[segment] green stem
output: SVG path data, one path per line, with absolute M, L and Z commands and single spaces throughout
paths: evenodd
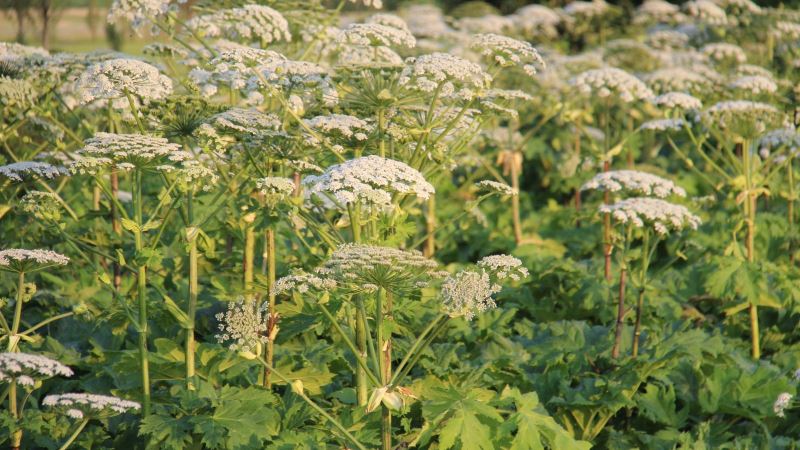
M 339 323 L 325 306 L 319 303 L 318 306 L 345 343 L 348 348 L 354 353 L 358 366 L 362 368 L 366 375 L 375 386 L 381 386 L 380 382 L 370 369 L 362 353 L 358 350 L 353 342 L 344 331 Z
M 744 199 L 747 231 L 746 240 L 746 253 L 747 261 L 751 264 L 755 262 L 755 253 L 754 242 L 756 231 L 756 202 L 757 196 L 754 191 L 753 172 L 753 167 L 749 143 L 746 141 L 737 143 L 737 152 L 742 155 L 744 171 L 745 171 L 745 184 L 746 194 Z M 760 347 L 759 326 L 757 304 L 749 303 L 749 311 L 751 334 L 751 353 L 754 360 L 760 359 Z
M 191 226 L 186 228 L 186 235 L 189 248 L 189 282 L 188 303 L 187 312 L 188 322 L 186 330 L 185 355 L 186 375 L 186 384 L 188 390 L 194 390 L 195 364 L 195 353 L 196 349 L 195 334 L 195 330 L 198 290 L 198 265 L 197 236 L 199 232 L 198 228 Z M 190 224 L 193 220 L 193 197 L 191 191 L 187 194 L 188 210 L 188 218 Z
M 643 309 L 644 299 L 647 281 L 647 273 L 649 266 L 651 252 L 650 247 L 650 234 L 649 229 L 645 228 L 643 232 L 642 257 L 642 264 L 640 278 L 640 283 L 637 300 L 635 324 L 634 328 L 632 350 L 632 357 L 636 358 L 638 355 L 641 330 L 641 321 Z
M 73 433 L 69 438 L 58 450 L 65 450 L 74 442 L 90 420 L 87 418 L 82 420 L 82 421 Z
M 8 351 L 11 352 L 17 351 L 18 345 L 18 338 L 17 336 L 21 320 L 24 295 L 24 285 L 25 279 L 24 272 L 20 271 L 18 275 L 17 294 L 16 299 L 14 316 L 10 333 L 9 338 Z
M 278 317 L 277 312 L 276 296 L 273 287 L 276 280 L 276 256 L 275 231 L 273 227 L 269 227 L 266 231 L 267 268 L 268 298 L 268 319 L 267 332 L 269 337 L 266 347 L 266 361 L 269 365 L 273 365 L 274 353 L 274 340 L 277 333 L 277 321 Z M 265 368 L 264 377 L 264 387 L 271 388 L 271 375 L 269 369 Z
M 20 414 L 17 407 L 17 383 L 16 379 L 13 379 L 10 385 L 9 392 L 9 409 L 14 422 L 15 427 L 19 427 Z M 22 430 L 21 427 L 19 429 L 15 429 L 11 434 L 11 446 L 12 450 L 20 448 L 22 439 Z
M 143 403 L 142 401 L 142 410 L 145 417 L 149 415 L 150 411 L 150 383 L 147 341 L 148 330 L 146 284 L 146 263 L 140 262 L 137 268 L 137 289 L 139 308 L 139 351 L 141 370 Z M 134 233 L 137 256 L 141 256 L 140 253 L 144 248 L 143 238 L 141 228 L 143 223 L 142 212 L 142 174 L 139 169 L 135 169 L 133 173 L 133 193 L 134 219 L 137 227 Z

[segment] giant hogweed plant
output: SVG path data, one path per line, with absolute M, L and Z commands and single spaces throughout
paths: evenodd
M 792 53 L 791 15 L 748 6 L 747 2 L 689 2 L 680 7 L 652 0 L 632 13 L 635 24 L 658 23 L 637 41 L 615 38 L 603 18 L 628 21 L 627 13 L 600 2 L 574 2 L 558 12 L 542 6 L 523 8 L 510 17 L 490 15 L 447 22 L 435 8 L 413 5 L 403 15 L 376 14 L 338 28 L 347 0 L 327 9 L 313 2 L 201 3 L 186 12 L 170 1 L 119 0 L 112 4 L 108 19 L 137 31 L 158 31 L 159 41 L 144 48 L 146 59 L 115 53 L 68 54 L 9 44 L 2 46 L 0 90 L 3 111 L 0 216 L 12 242 L 4 246 L 15 299 L 4 302 L 3 329 L 9 352 L 0 366 L 8 409 L 3 419 L 12 447 L 127 446 L 141 434 L 150 446 L 172 448 L 351 447 L 527 448 L 654 447 L 694 444 L 754 446 L 792 434 L 792 426 L 774 418 L 792 414 L 793 387 L 784 376 L 797 361 L 774 343 L 792 344 L 791 328 L 794 273 L 754 258 L 773 251 L 775 238 L 776 202 L 758 204 L 774 191 L 786 196 L 787 249 L 793 249 L 796 131 L 781 121 L 786 82 L 774 76 Z M 575 214 L 560 210 L 557 186 L 541 182 L 555 197 L 525 191 L 544 170 L 522 154 L 546 155 L 573 165 L 542 177 L 577 190 L 601 190 L 602 240 L 580 237 L 581 245 L 556 246 L 557 239 L 569 239 Z M 770 359 L 755 367 L 740 353 L 735 328 L 720 335 L 708 297 L 744 300 L 724 314 L 750 309 L 751 352 L 757 359 L 761 334 L 770 345 Z M 661 199 L 686 195 L 675 183 L 649 173 L 670 174 L 694 194 L 709 189 L 730 194 L 728 203 L 715 204 L 704 227 L 675 240 L 666 236 L 700 224 L 690 209 Z M 775 21 L 788 32 L 768 46 L 779 58 L 759 66 L 745 63 L 751 47 L 739 45 Z M 744 251 L 736 243 L 704 270 L 699 244 L 744 234 Z M 557 47 L 584 48 L 577 56 L 542 52 L 526 41 L 535 29 Z M 585 271 L 598 258 L 582 250 L 602 245 L 605 282 Z M 744 220 L 727 234 L 715 222 L 739 205 Z M 620 269 L 617 302 L 608 302 L 613 253 Z M 48 257 L 70 257 L 66 269 L 50 270 Z M 624 152 L 631 170 L 612 170 L 613 158 Z M 781 316 L 758 317 L 757 306 L 772 305 Z M 511 197 L 510 215 L 490 197 Z M 71 392 L 77 387 L 137 400 Z M 635 308 L 627 308 L 627 285 L 637 290 Z M 691 22 L 697 33 L 666 27 Z M 598 170 L 603 171 L 588 182 L 578 171 Z M 535 224 L 542 240 L 522 237 Z M 68 385 L 50 377 L 78 373 Z M 39 290 L 25 280 L 34 272 Z M 68 368 L 37 353 L 69 362 Z M 491 145 L 477 145 L 482 132 Z M 453 261 L 479 261 L 467 268 Z M 22 223 L 28 233 L 10 232 Z

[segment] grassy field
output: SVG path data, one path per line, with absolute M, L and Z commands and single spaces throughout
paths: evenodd
M 89 11 L 85 8 L 67 8 L 57 12 L 51 27 L 50 50 L 73 51 L 85 51 L 107 49 L 111 48 L 105 34 L 105 23 L 106 9 L 97 9 L 94 26 L 90 26 L 90 22 L 87 18 Z M 17 29 L 16 18 L 11 14 L 2 14 L 0 18 L 0 41 L 12 41 L 16 39 Z M 41 45 L 41 23 L 37 20 L 26 20 L 24 28 L 26 43 L 30 45 Z M 123 51 L 130 53 L 137 53 L 145 43 L 131 35 L 124 35 L 123 40 Z

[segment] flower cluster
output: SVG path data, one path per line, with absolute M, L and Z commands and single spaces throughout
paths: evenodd
M 138 31 L 158 20 L 172 10 L 176 9 L 177 5 L 170 0 L 114 0 L 109 10 L 107 17 L 107 22 L 112 24 L 116 23 L 129 25 L 133 30 Z M 185 3 L 187 0 L 178 0 L 178 3 Z
M 324 265 L 317 269 L 317 274 L 333 279 L 342 287 L 352 283 L 356 289 L 365 290 L 375 290 L 380 287 L 392 291 L 400 291 L 405 289 L 422 287 L 439 274 L 437 270 L 438 264 L 434 261 L 425 257 L 419 252 L 379 246 L 349 243 L 339 246 L 331 255 Z
M 8 249 L 4 250 L 0 250 L 0 270 L 19 272 L 29 272 L 46 267 L 58 265 L 62 266 L 68 264 L 70 260 L 68 257 L 56 252 L 50 250 L 42 249 L 26 250 L 28 249 Z
M 260 353 L 261 344 L 268 342 L 267 329 L 267 316 L 255 302 L 241 298 L 236 301 L 229 302 L 227 312 L 215 314 L 220 333 L 215 336 L 219 343 L 226 345 L 230 350 L 247 354 L 251 353 L 256 355 Z
M 777 84 L 770 78 L 759 75 L 752 75 L 739 77 L 728 84 L 730 88 L 748 92 L 753 95 L 771 94 L 776 92 L 778 88 Z
M 671 119 L 658 119 L 650 120 L 645 122 L 640 126 L 640 130 L 665 131 L 671 131 L 680 130 L 684 128 L 687 123 L 684 119 L 680 118 L 673 118 Z
M 710 25 L 721 26 L 728 24 L 728 19 L 725 11 L 721 8 L 712 0 L 693 0 L 684 4 L 683 8 L 687 15 Z
M 416 44 L 416 39 L 407 28 L 394 26 L 374 22 L 372 23 L 357 23 L 349 25 L 340 32 L 339 39 L 340 43 L 369 47 L 398 47 L 413 48 Z
M 658 106 L 668 109 L 674 109 L 686 111 L 698 110 L 702 108 L 702 102 L 694 96 L 680 92 L 668 92 L 654 98 L 653 103 Z
M 777 417 L 785 418 L 785 410 L 789 408 L 794 397 L 791 393 L 783 392 L 778 396 L 773 405 L 773 410 Z
M 368 139 L 368 135 L 373 131 L 374 127 L 364 120 L 354 116 L 339 114 L 330 114 L 317 116 L 310 119 L 304 119 L 304 123 L 311 129 L 323 134 L 334 142 L 341 141 L 344 143 L 362 143 Z M 335 148 L 335 150 L 343 150 L 340 145 Z
M 17 182 L 21 182 L 27 176 L 33 176 L 51 179 L 55 178 L 65 173 L 63 169 L 48 163 L 33 161 L 23 161 L 0 166 L 0 174 L 12 181 Z
M 529 43 L 504 36 L 490 33 L 491 34 L 479 34 L 474 37 L 471 46 L 474 49 L 479 51 L 483 56 L 490 57 L 498 66 L 503 67 L 521 66 L 528 75 L 532 76 L 537 73 L 537 67 L 545 67 L 545 63 L 537 50 Z
M 336 281 L 330 278 L 320 276 L 303 272 L 299 272 L 294 274 L 289 275 L 279 278 L 272 287 L 272 294 L 279 295 L 293 291 L 303 294 L 312 291 L 327 291 L 335 289 L 337 285 Z
M 515 28 L 523 35 L 530 38 L 540 36 L 548 38 L 553 38 L 557 36 L 558 32 L 557 28 L 562 21 L 562 19 L 557 12 L 543 5 L 534 4 L 524 6 L 510 16 Z
M 697 229 L 701 222 L 700 218 L 690 213 L 686 207 L 670 203 L 660 199 L 643 197 L 627 198 L 611 205 L 600 205 L 599 212 L 610 214 L 614 219 L 623 224 L 629 224 L 640 229 L 650 225 L 660 235 L 665 235 L 672 231 L 680 231 L 686 228 Z
M 641 81 L 632 75 L 620 69 L 614 68 L 597 69 L 589 70 L 580 74 L 570 82 L 583 93 L 589 95 L 595 95 L 601 98 L 613 97 L 625 103 L 632 102 L 638 100 L 645 100 L 653 97 L 652 91 Z
M 191 153 L 182 150 L 179 144 L 169 143 L 166 138 L 137 134 L 127 134 L 97 133 L 94 137 L 85 141 L 85 146 L 77 152 L 79 158 L 70 165 L 70 170 L 74 172 L 95 174 L 100 167 L 109 166 L 124 170 L 139 169 L 151 169 L 169 171 L 176 169 L 172 163 L 185 161 L 191 158 Z
M 747 58 L 743 49 L 737 45 L 726 43 L 714 43 L 705 45 L 700 50 L 711 59 L 717 62 L 726 62 L 734 64 L 742 64 L 746 62 Z
M 442 284 L 441 291 L 442 305 L 445 313 L 452 317 L 463 317 L 467 320 L 471 320 L 477 314 L 497 307 L 493 297 L 503 288 L 498 284 L 491 281 L 489 274 L 484 270 L 477 271 L 473 270 L 463 270 L 446 278 Z
M 704 111 L 703 118 L 708 122 L 722 129 L 728 129 L 743 135 L 751 135 L 762 132 L 767 129 L 779 124 L 783 116 L 779 110 L 770 104 L 741 100 L 719 102 Z
M 35 381 L 47 379 L 56 376 L 62 376 L 69 377 L 73 375 L 73 371 L 68 367 L 55 360 L 39 355 L 15 352 L 0 353 L 0 382 L 7 382 L 16 381 L 20 384 L 26 386 L 33 386 Z
M 701 74 L 695 71 L 678 67 L 676 68 L 660 69 L 646 75 L 644 78 L 650 87 L 658 93 L 666 93 L 674 91 L 683 92 L 687 92 L 693 94 L 701 94 L 707 91 L 712 85 L 712 80 Z
M 590 180 L 581 186 L 581 190 L 595 190 L 611 192 L 627 191 L 645 196 L 649 196 L 653 195 L 660 198 L 665 198 L 671 195 L 676 195 L 682 197 L 686 196 L 686 191 L 672 182 L 672 181 L 644 172 L 632 170 L 617 170 L 599 173 Z
M 130 95 L 143 101 L 155 100 L 164 98 L 172 92 L 172 82 L 170 78 L 160 73 L 156 67 L 136 59 L 122 58 L 117 58 L 100 62 L 92 65 L 81 75 L 76 84 L 82 103 L 86 104 L 99 100 L 103 100 L 123 98 Z
M 112 396 L 82 393 L 65 393 L 67 394 L 50 395 L 46 396 L 41 403 L 45 406 L 63 410 L 66 415 L 74 419 L 101 418 L 106 418 L 125 413 L 129 411 L 137 411 L 141 408 L 139 403 Z
M 25 212 L 41 220 L 60 220 L 60 209 L 61 205 L 55 193 L 39 191 L 28 191 L 20 201 L 19 207 Z
M 275 131 L 279 129 L 281 125 L 281 121 L 276 115 L 264 113 L 255 109 L 237 108 L 232 108 L 220 113 L 212 116 L 209 122 L 219 129 L 235 133 L 241 133 L 247 135 L 259 135 L 267 131 Z
M 488 88 L 491 78 L 479 65 L 447 53 L 435 53 L 412 58 L 408 58 L 406 66 L 401 73 L 399 83 L 409 89 L 417 90 L 428 93 L 436 93 L 441 97 L 445 98 L 454 96 L 466 100 L 472 99 L 478 91 Z
M 306 177 L 302 182 L 308 189 L 309 195 L 326 196 L 332 196 L 335 201 L 342 205 L 346 205 L 361 202 L 369 206 L 383 208 L 391 205 L 393 194 L 411 194 L 423 199 L 429 198 L 435 191 L 433 186 L 425 180 L 421 173 L 402 162 L 373 155 L 350 160 L 340 164 L 329 167 L 322 175 Z
M 485 257 L 478 261 L 477 266 L 481 268 L 491 275 L 497 280 L 503 280 L 510 279 L 514 281 L 520 281 L 528 277 L 529 273 L 528 269 L 522 266 L 522 261 L 515 257 L 508 255 L 501 254 L 499 255 L 493 255 Z
M 220 10 L 210 14 L 196 17 L 187 22 L 188 27 L 210 37 L 222 37 L 235 40 L 242 40 L 266 45 L 278 41 L 291 41 L 292 38 L 288 23 L 281 13 L 267 6 L 255 4 L 247 4 L 240 8 L 235 8 Z
M 498 193 L 502 195 L 507 195 L 511 196 L 518 195 L 518 191 L 507 184 L 491 180 L 483 180 L 476 183 L 476 185 L 479 189 Z
M 265 201 L 267 205 L 273 208 L 279 203 L 284 200 L 294 192 L 296 187 L 294 181 L 288 178 L 280 177 L 264 177 L 256 180 L 256 186 L 260 193 L 264 195 Z
M 680 11 L 680 7 L 664 0 L 646 0 L 635 10 L 634 23 L 648 23 L 652 22 L 659 23 L 664 23 L 677 22 L 683 20 L 683 15 Z

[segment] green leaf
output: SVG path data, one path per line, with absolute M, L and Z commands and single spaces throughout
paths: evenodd
M 138 224 L 134 221 L 123 217 L 122 219 L 121 217 L 121 224 L 124 229 L 134 233 L 140 232 L 141 230 Z
M 534 392 L 523 394 L 516 388 L 505 387 L 500 397 L 513 399 L 517 412 L 511 415 L 503 425 L 504 429 L 510 431 L 514 427 L 516 431 L 509 450 L 529 450 L 562 449 L 587 450 L 591 447 L 591 443 L 575 440 L 571 434 L 562 427 L 553 419 L 539 402 L 538 395 Z
M 190 433 L 191 427 L 186 418 L 175 418 L 153 414 L 143 419 L 139 428 L 139 435 L 150 435 L 150 445 L 163 450 L 183 450 L 190 447 L 192 441 L 192 437 Z
M 656 422 L 676 428 L 682 428 L 688 416 L 688 408 L 676 412 L 676 396 L 674 386 L 670 385 L 662 386 L 652 383 L 647 385 L 645 392 L 637 397 L 638 403 L 640 410 L 644 416 Z
M 146 223 L 142 226 L 142 232 L 144 232 L 149 231 L 149 230 L 158 228 L 161 224 L 162 220 L 158 219 L 156 220 L 151 220 Z

